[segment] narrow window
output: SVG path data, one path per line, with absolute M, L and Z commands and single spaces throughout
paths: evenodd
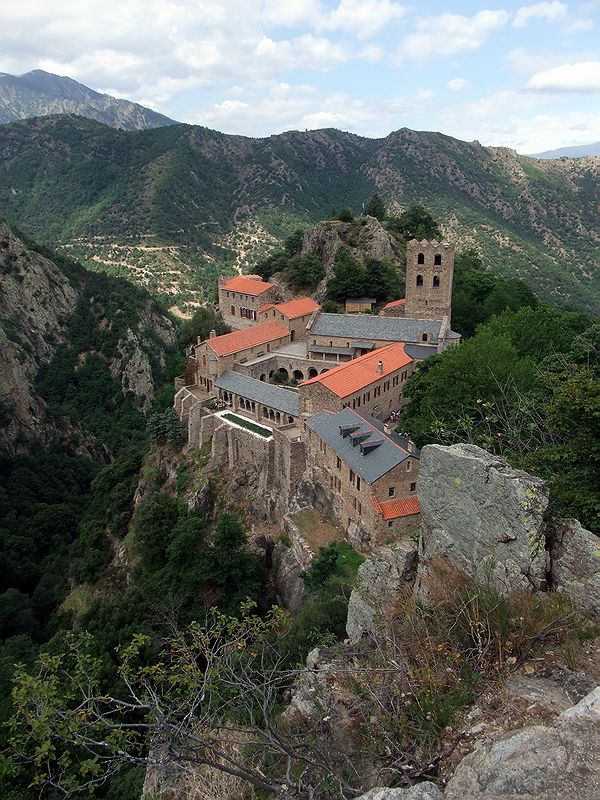
M 433 278 L 433 288 L 439 288 L 440 286 L 440 279 L 438 275 L 434 275 Z
M 415 492 L 416 490 L 416 482 L 412 482 L 410 485 L 410 490 L 411 492 Z
M 360 476 L 357 476 L 356 479 L 356 486 L 357 490 L 360 490 L 361 486 L 361 481 Z
M 418 287 L 422 287 L 423 285 L 423 275 L 419 274 L 416 277 L 416 286 Z
M 234 316 L 235 316 L 235 308 L 232 304 L 231 309 L 231 315 Z
M 423 253 L 419 253 L 417 257 L 417 263 L 420 264 L 424 264 L 425 262 L 425 257 Z
M 407 472 L 411 471 L 412 467 L 412 462 L 409 460 L 408 459 L 406 466 L 406 470 Z
M 422 340 L 423 342 L 427 342 L 428 340 L 428 335 L 427 333 L 423 333 L 422 336 Z
M 442 258 L 441 254 L 436 254 L 434 257 L 434 265 L 438 266 L 442 264 Z
M 388 495 L 390 498 L 395 496 L 395 486 L 394 488 L 393 486 L 388 488 Z
M 337 457 L 337 461 L 336 463 L 338 471 L 340 468 L 341 470 L 341 461 L 340 457 Z

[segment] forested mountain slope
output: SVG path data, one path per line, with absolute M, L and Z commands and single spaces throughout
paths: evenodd
M 175 343 L 175 331 L 171 322 L 144 291 L 121 280 L 89 272 L 61 256 L 55 262 L 21 238 L 4 222 L 0 221 L 0 449 L 10 453 L 27 452 L 33 441 L 44 444 L 58 441 L 75 453 L 98 455 L 98 447 L 111 447 L 120 428 L 143 429 L 141 412 L 150 408 L 165 365 L 166 354 Z M 101 407 L 114 418 L 109 426 L 97 411 Z
M 332 207 L 350 206 L 358 211 L 375 190 L 382 194 L 393 213 L 416 201 L 425 204 L 441 222 L 445 234 L 458 239 L 462 247 L 477 245 L 487 265 L 507 276 L 523 278 L 544 298 L 575 304 L 596 314 L 600 308 L 598 207 L 600 202 L 600 158 L 538 161 L 501 148 L 487 148 L 439 134 L 400 130 L 378 141 L 335 130 L 290 132 L 260 140 L 227 135 L 200 127 L 180 125 L 133 133 L 118 131 L 81 118 L 57 115 L 0 126 L 0 207 L 5 216 L 45 242 L 64 248 L 87 264 L 136 279 L 155 292 L 170 295 L 174 301 L 201 297 L 222 270 L 249 263 L 273 246 L 274 239 L 303 223 L 308 224 L 330 214 Z
M 37 69 L 19 76 L 0 73 L 0 124 L 33 117 L 64 113 L 77 115 L 95 120 L 116 128 L 127 130 L 138 130 L 174 124 L 172 120 L 163 115 L 127 100 L 115 98 L 109 95 L 97 92 L 71 78 L 60 76 Z

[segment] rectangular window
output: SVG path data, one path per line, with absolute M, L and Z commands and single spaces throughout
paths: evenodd
M 362 514 L 362 506 L 360 502 L 361 501 L 357 501 L 357 508 L 359 515 Z
M 394 488 L 393 486 L 388 488 L 388 497 L 394 497 L 395 495 L 395 486 Z
M 411 492 L 415 492 L 416 490 L 416 482 L 412 482 L 410 485 L 410 490 Z
M 357 475 L 356 478 L 356 486 L 357 490 L 360 490 L 361 486 L 361 480 L 360 476 Z
M 349 469 L 349 479 L 351 483 L 354 483 L 355 478 L 355 474 L 353 470 L 351 469 Z
M 406 466 L 406 470 L 407 472 L 411 471 L 412 465 L 412 463 L 410 459 L 407 462 Z

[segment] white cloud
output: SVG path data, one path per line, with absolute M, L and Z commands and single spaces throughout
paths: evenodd
M 342 92 L 323 93 L 314 86 L 277 84 L 270 87 L 269 92 L 242 99 L 229 99 L 197 111 L 188 121 L 231 132 L 259 136 L 291 130 L 315 129 L 327 127 L 334 127 L 368 136 L 381 136 L 405 124 L 406 116 L 418 110 L 420 104 L 410 100 L 391 99 L 386 101 L 374 101 L 358 99 Z
M 417 23 L 417 32 L 405 37 L 398 51 L 399 59 L 407 58 L 424 61 L 429 61 L 444 55 L 451 55 L 464 51 L 479 49 L 487 40 L 492 32 L 506 26 L 510 16 L 506 10 L 483 10 L 470 17 L 450 13 L 446 13 L 437 17 L 421 18 Z
M 598 140 L 600 133 L 600 111 L 561 112 L 554 109 L 554 103 L 548 111 L 548 101 L 544 96 L 513 91 L 503 90 L 470 102 L 442 109 L 438 117 L 440 129 L 449 134 L 467 140 L 477 139 L 484 144 L 510 147 L 522 153 L 535 153 L 568 145 L 583 144 Z
M 322 7 L 319 0 L 266 0 L 264 5 L 263 16 L 265 22 L 283 26 L 291 26 L 306 22 L 313 23 L 317 21 L 322 13 Z
M 587 61 L 576 63 L 564 64 L 535 74 L 529 79 L 526 85 L 527 89 L 543 92 L 568 93 L 579 93 L 600 92 L 600 61 Z
M 583 19 L 575 19 L 567 23 L 564 28 L 565 33 L 572 34 L 586 32 L 590 31 L 594 29 L 594 21 L 590 18 L 585 18 Z
M 461 78 L 455 78 L 447 82 L 447 86 L 451 91 L 456 92 L 460 91 L 464 89 L 468 86 L 468 80 Z
M 531 20 L 539 19 L 553 22 L 565 17 L 568 10 L 568 6 L 558 0 L 552 0 L 552 2 L 546 1 L 527 6 L 520 7 L 517 11 L 513 22 L 513 26 L 518 28 L 523 27 Z
M 323 30 L 341 30 L 352 34 L 362 39 L 371 38 L 392 23 L 405 17 L 407 12 L 405 7 L 390 0 L 340 0 L 339 5 L 334 9 L 323 16 L 319 23 L 319 27 Z

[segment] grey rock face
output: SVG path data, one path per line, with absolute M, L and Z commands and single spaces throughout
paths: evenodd
M 600 542 L 597 536 L 588 531 L 575 519 L 561 521 L 555 535 L 551 549 L 552 579 L 552 586 L 566 595 L 582 610 L 600 617 Z
M 545 587 L 546 565 L 544 518 L 548 503 L 548 489 L 544 481 L 512 468 L 491 454 L 473 445 L 456 445 L 449 447 L 430 445 L 422 450 L 418 482 L 418 492 L 421 505 L 422 526 L 417 583 L 417 595 L 424 601 L 431 600 L 443 593 L 452 576 L 460 575 L 479 579 L 489 577 L 503 593 Z
M 462 760 L 448 784 L 444 795 L 447 800 L 512 800 L 594 800 L 600 796 L 600 686 L 576 705 L 563 712 L 551 727 L 533 726 L 505 736 L 494 742 L 482 745 Z
M 423 782 L 407 788 L 375 788 L 360 796 L 357 800 L 443 800 L 443 795 L 439 788 L 434 784 L 430 782 Z
M 355 642 L 371 629 L 379 614 L 385 614 L 386 609 L 398 599 L 403 586 L 408 586 L 415 579 L 417 563 L 417 545 L 411 540 L 401 540 L 390 547 L 382 548 L 377 557 L 368 558 L 359 568 L 356 588 L 352 591 L 349 602 L 346 629 L 349 638 Z
M 303 570 L 303 566 L 299 561 L 293 549 L 278 541 L 273 548 L 273 563 L 277 593 L 282 605 L 293 613 L 298 612 L 306 596 L 306 589 L 300 574 Z

